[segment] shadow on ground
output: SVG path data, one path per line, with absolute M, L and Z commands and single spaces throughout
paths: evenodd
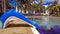
M 16 27 L 33 27 L 27 24 L 10 24 L 5 28 Z

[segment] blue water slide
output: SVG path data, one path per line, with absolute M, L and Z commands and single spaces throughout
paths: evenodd
M 39 28 L 39 25 L 27 18 L 21 13 L 16 12 L 16 10 L 12 9 L 10 10 L 4 14 L 3 14 L 1 18 L 2 24 L 2 28 L 4 28 L 5 21 L 9 18 L 9 17 L 14 16 L 25 21 L 30 24 L 36 27 L 37 28 Z

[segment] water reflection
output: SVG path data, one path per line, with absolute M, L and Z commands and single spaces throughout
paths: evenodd
M 60 18 L 59 16 L 59 18 L 57 17 L 53 17 L 47 16 L 43 16 L 41 17 L 33 20 L 36 22 L 41 26 L 43 26 L 52 27 L 56 25 L 60 25 L 60 20 L 59 22 Z
M 45 17 L 47 16 L 43 16 L 42 19 L 41 23 L 44 25 L 44 24 L 47 25 L 49 20 L 49 16 Z

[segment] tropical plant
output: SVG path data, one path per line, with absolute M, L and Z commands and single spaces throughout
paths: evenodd
M 20 2 L 22 3 L 19 5 L 17 5 L 19 9 L 23 10 L 22 9 L 25 11 L 28 10 L 29 11 L 30 10 L 37 11 L 38 10 L 42 11 L 46 8 L 43 6 L 41 6 L 42 2 L 42 0 L 40 0 L 38 4 L 37 3 L 36 5 L 34 1 L 36 0 L 25 0 L 27 1 L 21 0 L 17 0 L 19 1 L 15 0 L 15 2 L 21 1 Z M 30 3 L 34 2 L 34 4 L 33 4 Z
M 54 1 L 52 5 L 48 7 L 48 9 L 50 12 L 50 14 L 59 15 L 60 13 L 60 5 L 58 5 L 57 1 Z

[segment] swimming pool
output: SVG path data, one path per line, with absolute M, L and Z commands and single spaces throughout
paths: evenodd
M 45 26 L 49 27 L 58 26 L 56 25 L 60 26 L 60 17 L 56 17 L 48 16 L 40 16 L 40 18 L 35 18 L 34 21 L 36 22 L 41 26 Z

